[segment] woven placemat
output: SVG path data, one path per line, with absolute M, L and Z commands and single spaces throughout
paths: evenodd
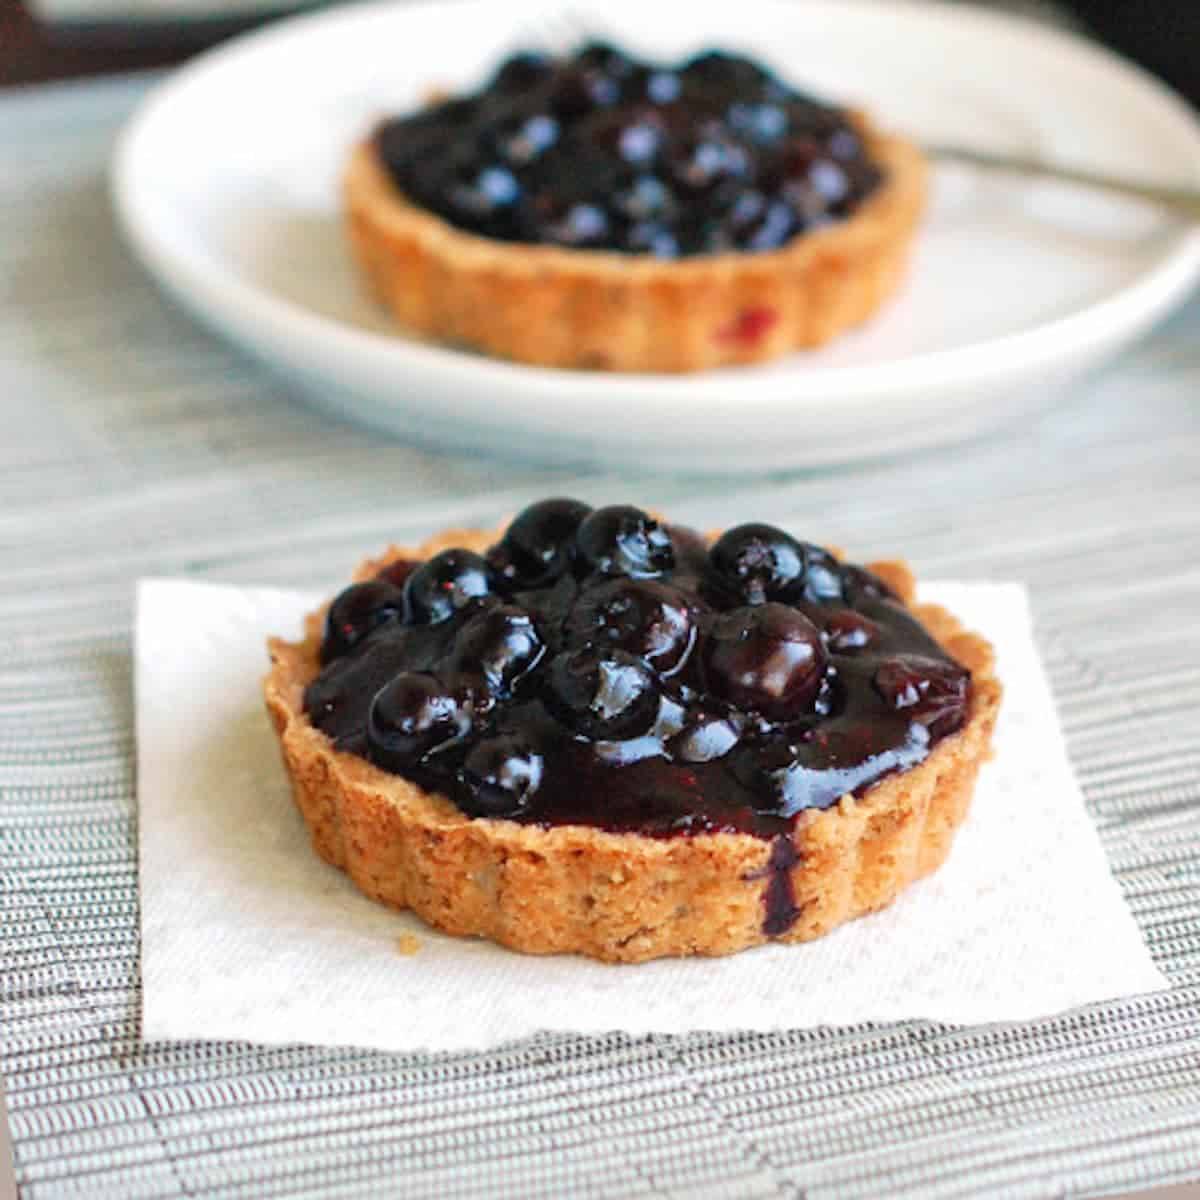
M 24 1197 L 364 1195 L 491 1197 L 1057 1196 L 1184 1179 L 1200 1165 L 1200 390 L 1200 309 L 1194 304 L 1119 364 L 1049 405 L 1044 419 L 961 449 L 832 475 L 723 487 L 696 481 L 576 475 L 425 455 L 319 419 L 164 302 L 114 236 L 103 176 L 113 134 L 145 85 L 112 83 L 13 94 L 0 101 L 0 701 L 0 1050 L 19 1179 Z M 139 1047 L 137 908 L 130 648 L 133 580 L 151 574 L 330 588 L 368 548 L 451 523 L 482 524 L 547 491 L 655 504 L 700 527 L 765 516 L 864 557 L 903 551 L 925 576 L 1026 580 L 1075 765 L 1120 884 L 1172 990 L 1028 1025 L 960 1031 L 924 1024 L 750 1036 L 541 1038 L 492 1053 L 432 1057 L 226 1044 Z

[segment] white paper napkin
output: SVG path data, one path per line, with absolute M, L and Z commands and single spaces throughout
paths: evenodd
M 481 942 L 452 938 L 363 898 L 340 872 L 317 860 L 292 801 L 260 695 L 267 634 L 294 635 L 316 596 L 154 579 L 138 588 L 136 671 L 144 1038 L 148 1040 L 205 1038 L 435 1050 L 490 1046 L 544 1030 L 628 1033 L 757 1030 L 923 1017 L 961 1024 L 1034 1018 L 1102 999 L 1165 988 L 1110 872 L 1068 763 L 1049 689 L 1034 647 L 1025 592 L 1017 585 L 937 584 L 921 590 L 993 640 L 1007 694 L 996 736 L 996 759 L 983 769 L 972 811 L 945 866 L 886 910 L 807 945 L 765 947 L 721 959 L 663 960 L 636 966 L 610 966 L 575 957 L 534 958 Z

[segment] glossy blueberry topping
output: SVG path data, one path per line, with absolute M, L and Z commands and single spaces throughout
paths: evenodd
M 841 601 L 844 596 L 841 570 L 835 558 L 823 548 L 807 543 L 801 543 L 804 560 L 804 575 L 803 596 L 808 602 L 817 604 Z
M 967 680 L 953 665 L 931 657 L 909 655 L 889 658 L 878 667 L 873 678 L 873 685 L 885 703 L 896 712 L 920 717 L 921 723 L 932 733 L 945 732 L 945 726 L 954 726 L 966 700 Z
M 760 814 L 790 817 L 807 808 L 828 808 L 844 794 L 851 794 L 883 775 L 919 764 L 927 754 L 931 739 L 930 731 L 916 722 L 906 725 L 901 736 L 898 728 L 888 730 L 885 737 L 862 739 L 854 732 L 832 730 L 796 741 L 781 740 L 741 753 L 733 767 L 753 798 L 750 803 Z
M 856 609 L 860 609 L 872 600 L 881 598 L 896 599 L 895 593 L 882 579 L 861 567 L 853 565 L 842 565 L 839 570 L 842 590 L 847 604 Z
M 689 763 L 707 763 L 723 757 L 738 743 L 744 723 L 735 713 L 694 708 L 687 716 L 686 722 L 668 741 L 666 748 L 671 757 L 680 762 Z
M 735 97 L 760 95 L 774 99 L 789 94 L 769 71 L 749 59 L 715 50 L 709 50 L 695 55 L 682 66 L 681 73 L 684 86 L 688 93 L 702 97 L 714 96 L 728 102 Z
M 826 673 L 827 658 L 819 630 L 810 619 L 789 605 L 773 602 L 723 613 L 713 621 L 704 650 L 704 675 L 709 691 L 738 708 L 783 723 L 797 720 L 812 710 Z
M 545 81 L 555 71 L 555 62 L 550 56 L 534 51 L 526 51 L 511 56 L 497 70 L 488 86 L 488 90 L 499 95 L 523 93 Z
M 732 529 L 723 534 L 712 547 L 710 558 L 717 586 L 737 603 L 759 605 L 771 600 L 784 600 L 798 596 L 803 583 L 804 559 L 800 544 L 788 534 L 772 526 L 763 524 L 747 524 Z
M 852 609 L 842 609 L 829 615 L 824 624 L 824 629 L 827 647 L 831 652 L 843 654 L 852 654 L 868 647 L 880 637 L 880 630 L 870 619 Z
M 488 552 L 488 560 L 509 586 L 524 588 L 542 587 L 558 578 L 570 564 L 576 531 L 592 510 L 589 506 L 568 498 L 553 498 L 530 505 L 513 520 L 500 543 Z
M 646 734 L 654 723 L 658 709 L 659 697 L 653 673 L 642 660 L 625 651 L 598 646 L 586 646 L 559 654 L 549 666 L 545 699 L 546 707 L 571 733 L 598 741 L 620 741 Z
M 469 727 L 469 717 L 451 690 L 434 676 L 402 671 L 376 693 L 369 711 L 367 726 L 367 741 L 373 761 L 392 770 L 402 771 L 433 751 L 461 736 Z
M 521 733 L 509 733 L 486 738 L 473 746 L 464 759 L 462 770 L 463 791 L 460 795 L 459 805 L 471 816 L 503 818 L 516 818 L 527 809 L 541 785 L 544 763 L 542 755 Z
M 579 597 L 570 614 L 566 628 L 568 639 L 575 644 L 595 644 L 620 648 L 642 659 L 662 677 L 667 678 L 679 671 L 693 648 L 696 639 L 695 602 L 676 588 L 658 581 L 622 578 L 590 587 Z
M 337 745 L 448 797 L 467 814 L 542 824 L 583 824 L 664 837 L 728 829 L 774 839 L 782 862 L 794 817 L 922 762 L 937 741 L 963 726 L 970 703 L 970 674 L 948 656 L 881 579 L 768 525 L 732 528 L 711 547 L 693 531 L 664 525 L 630 505 L 593 509 L 558 497 L 526 508 L 486 556 L 452 548 L 423 563 L 391 563 L 374 580 L 349 587 L 332 603 L 321 653 L 323 667 L 305 692 L 305 711 Z M 790 910 L 783 877 L 771 882 L 780 924 Z
M 638 578 L 652 578 L 670 570 L 674 564 L 674 553 L 669 532 L 653 518 L 641 510 L 630 505 L 615 505 L 592 511 L 580 525 L 576 534 L 576 550 L 585 567 L 600 575 L 610 576 L 623 575 Z
M 483 89 L 384 123 L 376 133 L 376 147 L 396 183 L 410 198 L 458 227 L 495 239 L 609 250 L 662 257 L 776 249 L 801 233 L 847 216 L 878 187 L 882 177 L 847 114 L 790 88 L 764 67 L 743 57 L 710 50 L 674 67 L 643 62 L 606 43 L 592 43 L 558 60 L 530 51 L 506 59 Z
M 327 663 L 346 654 L 368 635 L 383 625 L 401 618 L 404 607 L 403 593 L 392 583 L 383 579 L 379 579 L 351 586 L 340 594 L 329 608 L 322 648 L 322 662 Z
M 510 605 L 496 605 L 479 610 L 463 624 L 456 637 L 450 659 L 450 669 L 463 674 L 482 677 L 492 692 L 501 697 L 507 696 L 522 677 L 535 667 L 546 650 L 531 615 L 520 608 Z
M 436 624 L 447 620 L 473 602 L 492 594 L 494 578 L 490 565 L 481 556 L 465 550 L 449 549 L 438 554 L 421 565 L 408 576 L 404 591 L 406 619 L 413 624 Z

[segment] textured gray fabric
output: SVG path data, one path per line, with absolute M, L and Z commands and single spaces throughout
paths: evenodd
M 26 1197 L 184 1196 L 683 1197 L 1066 1195 L 1178 1180 L 1200 1170 L 1200 308 L 1194 304 L 1111 369 L 1049 406 L 1043 419 L 957 450 L 832 474 L 727 484 L 575 475 L 426 455 L 323 421 L 160 299 L 113 235 L 103 175 L 113 133 L 143 85 L 121 82 L 13 94 L 0 101 L 0 774 L 2 1050 L 19 1181 Z M 1027 580 L 1072 755 L 1119 881 L 1173 990 L 1025 1026 L 960 1031 L 923 1024 L 758 1036 L 633 1039 L 545 1037 L 497 1052 L 436 1057 L 214 1044 L 140 1048 L 130 635 L 133 580 L 147 573 L 332 588 L 364 550 L 453 522 L 486 522 L 548 490 L 655 503 L 700 526 L 766 516 L 864 555 L 902 551 L 928 576 Z

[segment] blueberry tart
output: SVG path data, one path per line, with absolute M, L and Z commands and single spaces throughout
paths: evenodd
M 607 961 L 636 962 L 663 956 L 722 955 L 770 941 L 801 942 L 890 903 L 906 885 L 940 865 L 968 808 L 976 775 L 987 752 L 1001 696 L 988 644 L 940 608 L 913 604 L 913 576 L 900 562 L 858 567 L 766 524 L 739 525 L 712 542 L 630 506 L 590 507 L 554 498 L 526 508 L 500 535 L 450 530 L 416 550 L 394 548 L 361 566 L 354 583 L 310 619 L 303 642 L 272 641 L 265 693 L 297 802 L 321 857 L 346 871 L 363 892 L 453 934 L 481 936 L 531 954 L 576 952 Z
M 926 166 L 916 146 L 879 130 L 868 117 L 801 94 L 749 59 L 711 51 L 672 67 L 642 62 L 607 44 L 591 44 L 561 59 L 526 52 L 506 60 L 483 89 L 434 102 L 420 112 L 382 122 L 352 155 L 344 185 L 350 242 L 370 287 L 400 325 L 420 334 L 526 363 L 619 371 L 680 372 L 762 360 L 821 344 L 869 318 L 898 287 L 925 198 Z

